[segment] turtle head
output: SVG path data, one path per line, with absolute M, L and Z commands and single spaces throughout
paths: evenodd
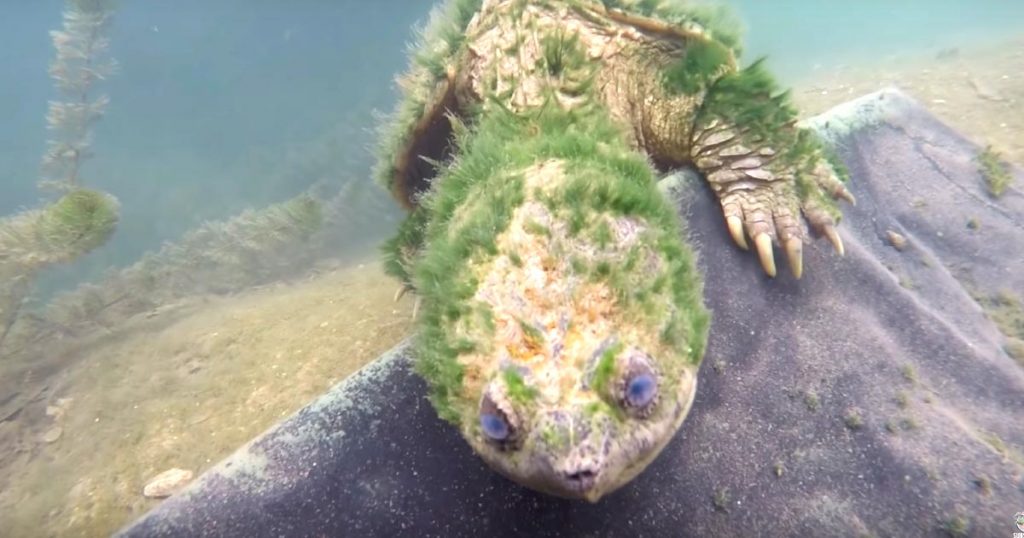
M 701 301 L 699 278 L 681 244 L 675 217 L 660 216 L 653 211 L 667 206 L 660 194 L 578 166 L 575 170 L 559 160 L 539 163 L 523 171 L 523 199 L 509 213 L 508 222 L 494 238 L 493 249 L 461 266 L 457 277 L 440 272 L 430 274 L 467 283 L 448 294 L 433 293 L 424 327 L 424 342 L 443 342 L 427 352 L 458 350 L 454 364 L 429 359 L 423 362 L 425 372 L 455 372 L 434 396 L 478 454 L 497 471 L 528 487 L 559 496 L 594 501 L 631 480 L 651 462 L 672 437 L 689 411 L 696 388 L 696 373 L 702 356 L 709 317 Z M 473 202 L 481 205 L 484 194 L 479 194 L 450 219 L 447 237 L 468 237 Z M 622 210 L 601 205 L 605 199 L 623 202 Z M 486 192 L 495 194 L 512 182 L 504 182 Z
M 491 467 L 520 484 L 558 496 L 595 501 L 636 477 L 668 443 L 689 411 L 696 388 L 696 374 L 703 354 L 709 318 L 702 302 L 700 277 L 681 239 L 676 213 L 651 181 L 626 181 L 602 167 L 551 159 L 476 186 L 438 228 L 417 268 L 417 289 L 424 293 L 425 313 L 420 322 L 419 370 L 433 386 L 431 397 L 441 416 L 458 425 L 464 438 Z M 487 237 L 485 248 L 459 250 L 461 244 L 479 236 Z M 452 262 L 453 251 L 469 253 Z
M 579 364 L 563 371 L 540 366 L 534 369 L 509 367 L 498 372 L 484 387 L 473 422 L 467 421 L 463 433 L 477 452 L 490 466 L 516 482 L 555 496 L 584 499 L 593 502 L 631 480 L 649 464 L 672 437 L 689 410 L 695 390 L 695 378 L 690 367 L 670 372 L 662 371 L 660 361 L 635 343 L 610 335 L 588 352 L 580 346 L 572 351 L 583 355 L 578 357 L 562 357 L 563 364 Z

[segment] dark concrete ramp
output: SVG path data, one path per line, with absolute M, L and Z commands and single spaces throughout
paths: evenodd
M 438 420 L 424 398 L 424 384 L 410 373 L 405 347 L 397 348 L 236 453 L 123 531 L 124 536 L 915 536 L 943 535 L 1012 536 L 1014 512 L 1024 510 L 1024 369 L 1002 350 L 1006 340 L 972 296 L 989 297 L 1004 289 L 1020 297 L 1024 290 L 1024 200 L 1019 186 L 997 201 L 988 196 L 973 160 L 978 150 L 899 92 L 883 92 L 863 98 L 810 121 L 832 140 L 852 172 L 851 191 L 859 198 L 840 228 L 848 253 L 840 260 L 822 240 L 805 249 L 805 279 L 794 282 L 783 269 L 774 281 L 763 276 L 754 257 L 733 247 L 712 197 L 703 186 L 682 185 L 690 230 L 707 277 L 707 301 L 715 316 L 694 409 L 673 442 L 638 479 L 595 505 L 554 499 L 516 486 L 486 469 L 451 428 Z M 905 250 L 897 251 L 885 239 L 889 229 L 907 238 Z

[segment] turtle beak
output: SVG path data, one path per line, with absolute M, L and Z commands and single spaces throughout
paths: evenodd
M 594 423 L 586 416 L 578 413 L 556 413 L 552 422 L 561 428 L 562 436 L 569 440 L 563 451 L 550 454 L 549 464 L 556 487 L 566 496 L 585 499 L 595 503 L 605 492 L 606 453 L 603 449 L 607 444 L 607 440 L 611 433 L 604 424 L 599 425 Z
M 600 497 L 600 493 L 595 490 L 595 486 L 598 482 L 601 467 L 589 464 L 578 467 L 571 471 L 563 472 L 561 479 L 567 489 L 592 502 L 596 501 Z
M 614 451 L 610 451 L 614 425 L 601 421 L 595 421 L 585 413 L 558 409 L 544 413 L 526 443 L 527 454 L 518 460 L 510 460 L 498 452 L 484 451 L 485 459 L 494 468 L 512 480 L 524 486 L 561 498 L 584 500 L 594 503 L 617 486 L 616 476 L 619 471 L 613 464 L 615 457 Z

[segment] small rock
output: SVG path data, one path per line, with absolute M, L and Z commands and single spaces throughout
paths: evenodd
M 906 247 L 908 242 L 906 238 L 902 235 L 890 229 L 887 233 L 887 238 L 891 246 L 892 246 L 899 251 L 903 251 Z
M 171 495 L 180 489 L 190 481 L 193 477 L 193 471 L 173 468 L 158 475 L 152 479 L 144 486 L 143 495 L 149 498 L 163 498 Z
M 1005 99 L 984 82 L 975 78 L 970 79 L 970 84 L 973 88 L 978 96 L 984 99 L 992 101 L 1004 101 Z
M 62 427 L 58 426 L 54 426 L 45 432 L 41 439 L 48 444 L 56 442 L 61 437 L 63 432 Z
M 47 416 L 52 418 L 55 420 L 60 420 L 63 416 L 65 412 L 63 408 L 58 406 L 52 405 L 48 405 L 45 412 Z

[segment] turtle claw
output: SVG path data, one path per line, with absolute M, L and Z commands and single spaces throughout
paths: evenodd
M 412 316 L 412 320 L 416 320 L 421 304 L 422 300 L 421 297 L 417 296 L 414 303 L 413 307 Z
M 745 251 L 749 249 L 744 233 L 742 219 L 738 216 L 734 215 L 730 215 L 726 217 L 729 232 L 736 244 Z
M 843 185 L 840 191 L 834 194 L 836 199 L 840 199 L 845 201 L 852 205 L 852 206 L 856 206 L 856 198 Z
M 856 199 L 838 176 L 833 167 L 823 160 L 817 163 L 812 173 L 812 176 L 814 181 L 824 193 L 830 195 L 832 199 L 845 201 L 855 206 L 856 204 Z
M 785 242 L 785 249 L 790 268 L 795 279 L 801 279 L 803 267 L 802 258 L 802 240 L 799 238 L 791 238 Z
M 777 273 L 773 254 L 772 239 L 768 233 L 763 233 L 754 238 L 754 240 L 760 261 L 765 273 L 774 278 Z
M 414 290 L 411 286 L 407 284 L 403 284 L 395 293 L 393 301 L 397 302 L 408 292 Z
M 853 198 L 840 183 L 839 189 L 799 198 L 795 189 L 780 181 L 776 183 L 745 185 L 730 190 L 728 186 L 720 189 L 720 201 L 730 237 L 739 247 L 748 250 L 748 237 L 753 239 L 755 249 L 764 272 L 773 278 L 778 274 L 773 251 L 773 242 L 784 251 L 792 275 L 799 280 L 803 273 L 803 242 L 808 236 L 807 227 L 817 237 L 824 234 L 841 257 L 845 254 L 845 248 L 836 228 L 836 217 L 829 194 L 834 194 L 839 198 L 849 201 Z M 822 188 L 829 180 L 822 180 L 811 184 Z
M 845 255 L 845 248 L 840 236 L 834 226 L 830 225 L 823 226 L 822 232 L 828 239 L 833 246 L 835 250 L 841 257 Z
M 403 284 L 396 292 L 394 298 L 395 302 L 399 301 L 405 294 L 411 291 L 415 293 L 415 289 L 410 284 Z M 414 302 L 411 319 L 416 320 L 420 308 L 422 299 L 420 296 L 416 296 Z

